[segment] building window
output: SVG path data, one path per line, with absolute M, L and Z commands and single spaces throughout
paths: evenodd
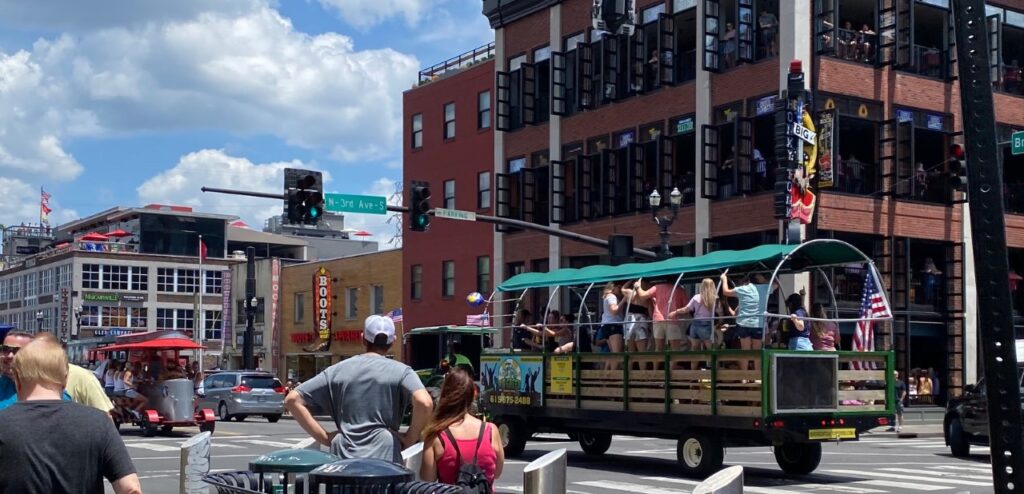
M 156 330 L 170 330 L 174 328 L 174 309 L 162 308 L 157 308 L 156 322 L 157 326 Z
M 490 172 L 482 172 L 478 174 L 478 209 L 485 209 L 491 207 L 491 176 Z
M 444 183 L 444 194 L 443 207 L 450 209 L 455 209 L 455 180 L 445 180 Z
M 418 149 L 422 147 L 423 139 L 423 123 L 422 114 L 417 114 L 412 116 L 412 140 L 411 144 L 413 149 Z
M 129 266 L 117 265 L 104 265 L 102 268 L 102 289 L 107 290 L 128 290 L 129 284 Z
M 204 329 L 203 338 L 207 340 L 221 340 L 223 336 L 222 330 L 221 311 L 213 310 L 206 310 L 204 316 Z
M 194 309 L 181 309 L 157 308 L 157 330 L 166 330 L 189 331 L 194 330 L 195 324 Z
M 384 311 L 384 287 L 381 285 L 373 285 L 371 304 L 372 308 L 372 313 L 378 315 L 383 315 Z
M 128 308 L 124 307 L 103 307 L 101 313 L 101 326 L 105 327 L 124 328 L 128 327 Z
M 223 271 L 204 271 L 204 294 L 222 294 L 222 279 Z
M 36 289 L 37 275 L 35 272 L 30 274 L 24 275 L 25 297 L 35 297 L 37 294 Z
M 305 308 L 304 301 L 304 293 L 294 293 L 294 322 L 298 323 L 303 321 L 304 317 Z
M 100 318 L 99 320 L 100 307 L 96 306 L 82 306 L 82 310 L 80 324 L 83 327 L 99 327 Z
M 175 269 L 171 268 L 158 268 L 157 277 L 157 290 L 160 292 L 174 292 L 175 274 Z
M 358 302 L 358 288 L 346 288 L 346 319 L 356 319 L 358 316 L 357 300 Z
M 491 104 L 490 91 L 485 91 L 478 94 L 478 129 L 483 129 L 490 128 L 491 124 Z
M 198 270 L 192 269 L 179 269 L 177 272 L 177 278 L 176 293 L 197 293 L 199 286 L 199 274 Z
M 148 326 L 148 312 L 147 308 L 130 308 L 130 319 L 129 324 L 131 328 L 140 329 L 146 329 Z
M 455 138 L 455 103 L 449 103 L 444 105 L 444 132 L 443 136 L 445 140 Z
M 66 265 L 58 266 L 57 269 L 58 283 L 60 287 L 70 287 L 71 283 L 72 264 L 64 264 Z
M 423 273 L 422 269 L 422 265 L 413 265 L 411 268 L 411 273 L 410 298 L 414 300 L 420 300 L 422 297 L 422 277 Z
M 481 256 L 477 258 L 477 292 L 486 295 L 491 292 L 491 277 L 490 256 Z
M 82 264 L 82 289 L 99 289 L 100 285 L 100 277 L 101 269 L 99 264 Z M 14 298 L 20 298 L 20 286 L 15 289 Z
M 443 261 L 442 266 L 442 297 L 450 297 L 454 296 L 455 290 L 455 261 Z
M 130 280 L 131 278 L 130 290 L 137 291 L 148 291 L 148 267 L 141 267 L 135 266 L 131 268 Z

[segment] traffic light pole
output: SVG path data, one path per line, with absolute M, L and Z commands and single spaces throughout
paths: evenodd
M 604 248 L 609 248 L 608 240 L 594 237 L 560 229 L 553 228 L 524 221 L 487 215 L 476 214 L 476 221 L 487 223 L 496 224 L 545 233 L 554 236 Z M 279 194 L 206 187 L 201 187 L 202 192 L 218 193 L 285 200 L 287 196 Z M 658 253 L 645 249 L 633 248 L 633 254 L 638 257 L 652 259 L 658 259 Z M 393 212 L 409 213 L 409 207 L 388 205 L 387 210 Z
M 1009 270 L 1006 243 L 1002 178 L 997 156 L 995 117 L 991 77 L 985 4 L 983 0 L 953 0 L 957 57 L 968 180 L 967 189 L 970 217 L 962 220 L 971 222 L 975 263 L 974 270 L 978 288 L 977 304 L 978 328 L 988 404 L 988 421 L 994 491 L 1000 494 L 1020 491 L 1024 486 L 1024 449 L 1022 443 L 1022 420 L 1011 300 L 1008 281 Z

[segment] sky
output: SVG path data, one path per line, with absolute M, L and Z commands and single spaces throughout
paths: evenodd
M 201 193 L 202 186 L 281 192 L 284 167 L 305 168 L 325 171 L 325 192 L 392 196 L 401 184 L 402 92 L 412 87 L 420 69 L 485 44 L 494 39 L 478 0 L 0 0 L 0 224 L 38 223 L 40 187 L 52 195 L 50 221 L 53 226 L 115 206 L 139 206 L 153 203 L 190 206 L 199 211 L 235 215 L 259 229 L 266 218 L 281 213 L 281 203 L 275 200 Z M 346 227 L 369 230 L 384 249 L 397 231 L 383 216 L 346 214 Z

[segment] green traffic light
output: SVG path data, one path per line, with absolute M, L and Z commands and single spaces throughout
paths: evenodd
M 428 220 L 426 216 L 419 216 L 416 218 L 416 222 L 418 226 L 424 226 L 427 224 Z
M 314 207 L 310 209 L 309 213 L 310 217 L 315 219 L 316 218 L 320 216 L 320 209 L 316 207 Z

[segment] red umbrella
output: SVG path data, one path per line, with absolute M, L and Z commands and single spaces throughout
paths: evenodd
M 79 238 L 79 240 L 84 241 L 108 241 L 108 236 L 95 232 L 91 232 Z
M 356 236 L 372 236 L 373 234 L 369 232 L 364 230 L 361 230 L 353 234 Z
M 234 227 L 243 228 L 249 228 L 249 226 L 245 222 L 241 220 L 238 220 L 231 223 L 230 222 L 230 226 Z
M 117 229 L 115 230 L 107 233 L 106 235 L 109 237 L 119 237 L 117 238 L 131 236 L 132 234 L 122 229 Z

